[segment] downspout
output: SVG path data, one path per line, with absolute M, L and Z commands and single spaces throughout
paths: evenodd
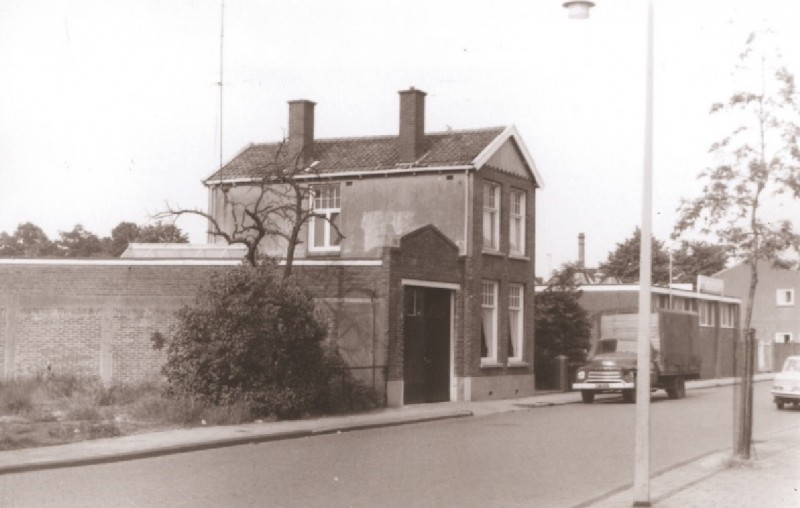
M 372 387 L 375 391 L 375 384 L 376 378 L 375 374 L 376 364 L 376 309 L 376 304 L 375 291 L 373 290 L 370 295 L 371 301 L 371 324 L 372 328 L 371 332 L 372 340 Z
M 464 209 L 464 251 L 461 255 L 465 255 L 469 252 L 470 240 L 469 232 L 470 218 L 470 202 L 469 198 L 472 182 L 469 173 L 469 169 L 465 169 L 464 202 L 465 202 Z

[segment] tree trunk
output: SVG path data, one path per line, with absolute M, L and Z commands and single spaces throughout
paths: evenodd
M 741 388 L 741 397 L 736 455 L 743 459 L 749 459 L 752 445 L 753 401 L 753 388 L 755 340 L 755 332 L 751 327 L 752 314 L 756 289 L 758 281 L 757 266 L 758 259 L 754 257 L 750 263 L 751 273 L 744 327 L 744 361 Z

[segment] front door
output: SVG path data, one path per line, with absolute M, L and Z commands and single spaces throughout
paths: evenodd
M 449 400 L 450 364 L 450 305 L 451 291 L 442 289 L 405 286 L 404 325 L 404 403 L 440 402 Z

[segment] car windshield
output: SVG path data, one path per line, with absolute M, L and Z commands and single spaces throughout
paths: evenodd
M 637 342 L 634 340 L 606 339 L 602 339 L 598 342 L 596 354 L 619 353 L 631 353 L 635 354 L 637 351 Z
M 783 370 L 785 372 L 800 372 L 800 358 L 787 358 L 784 365 Z

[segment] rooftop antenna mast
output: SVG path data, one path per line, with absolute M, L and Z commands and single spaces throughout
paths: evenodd
M 220 170 L 223 166 L 223 95 L 224 49 L 224 0 L 221 0 L 220 7 L 220 38 L 219 61 L 219 135 L 219 164 Z

